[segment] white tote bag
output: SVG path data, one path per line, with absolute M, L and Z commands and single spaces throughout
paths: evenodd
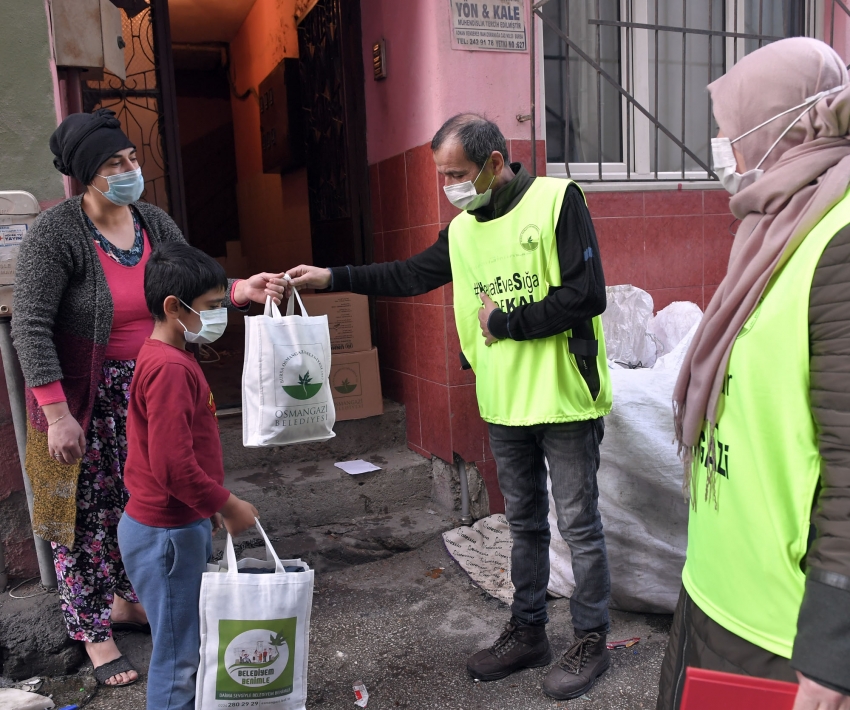
M 246 337 L 242 384 L 243 445 L 247 447 L 279 446 L 312 441 L 322 441 L 334 437 L 335 410 L 329 382 L 331 351 L 327 315 L 309 317 L 297 291 L 293 289 L 287 307 L 287 315 L 283 317 L 271 298 L 267 298 L 264 314 L 245 318 Z M 294 299 L 298 300 L 303 315 L 294 315 Z
M 314 572 L 301 560 L 280 560 L 257 520 L 256 526 L 266 543 L 267 561 L 248 558 L 236 561 L 232 538 L 228 535 L 226 548 L 227 568 L 211 564 L 203 576 L 200 599 L 200 663 L 197 675 L 195 710 L 222 710 L 235 707 L 254 707 L 266 710 L 304 710 L 307 696 L 307 671 Z M 252 574 L 249 570 L 265 572 Z

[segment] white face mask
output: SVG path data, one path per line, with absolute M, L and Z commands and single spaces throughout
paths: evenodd
M 190 343 L 205 344 L 209 344 L 217 340 L 224 333 L 227 323 L 228 318 L 227 311 L 225 307 L 200 312 L 196 311 L 182 301 L 179 301 L 189 310 L 198 315 L 201 320 L 201 329 L 196 333 L 189 331 L 183 323 L 178 319 L 178 323 L 184 328 L 184 336 L 186 341 Z
M 728 137 L 711 138 L 713 170 L 718 176 L 722 185 L 729 193 L 733 195 L 752 184 L 765 172 L 758 168 L 742 173 L 737 172 L 737 163 L 732 146 L 732 142 Z
M 844 85 L 818 93 L 810 97 L 800 104 L 780 113 L 734 139 L 726 137 L 713 138 L 711 142 L 713 170 L 718 176 L 722 185 L 729 193 L 733 195 L 751 185 L 763 175 L 764 171 L 761 166 L 772 151 L 796 123 L 800 121 L 821 99 L 844 89 Z M 791 122 L 770 147 L 754 169 L 749 170 L 742 174 L 736 171 L 737 162 L 731 145 L 777 119 L 800 108 L 804 108 L 803 112 Z
M 483 172 L 486 162 L 474 180 L 451 185 L 445 185 L 443 189 L 449 201 L 458 209 L 469 211 L 473 211 L 489 204 L 491 197 L 491 187 L 496 175 L 494 174 L 489 186 L 484 192 L 479 194 L 475 187 L 475 183 Z

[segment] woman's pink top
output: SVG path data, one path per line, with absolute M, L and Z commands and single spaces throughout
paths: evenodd
M 143 254 L 139 262 L 132 267 L 124 266 L 113 259 L 100 248 L 96 249 L 112 296 L 113 304 L 113 322 L 105 356 L 107 360 L 135 360 L 146 338 L 150 336 L 153 329 L 154 321 L 145 301 L 144 280 L 145 266 L 150 257 L 151 248 L 146 231 L 142 230 L 144 242 Z
M 113 319 L 112 328 L 105 355 L 107 360 L 135 360 L 145 339 L 150 336 L 153 328 L 153 320 L 146 304 L 144 292 L 144 276 L 145 266 L 151 254 L 151 247 L 146 231 L 142 230 L 144 245 L 143 253 L 139 262 L 131 267 L 121 265 L 107 254 L 99 247 L 95 247 L 103 269 L 113 300 Z M 65 401 L 66 399 L 60 380 L 32 389 L 39 406 Z

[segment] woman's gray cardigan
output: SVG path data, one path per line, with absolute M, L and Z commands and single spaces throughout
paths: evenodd
M 12 334 L 27 386 L 28 436 L 26 465 L 35 492 L 34 529 L 42 538 L 72 546 L 74 534 L 76 480 L 79 467 L 60 465 L 50 458 L 47 448 L 47 422 L 30 388 L 61 380 L 71 414 L 87 432 L 113 322 L 113 300 L 90 230 L 86 223 L 78 195 L 40 214 L 22 242 L 17 265 L 13 309 Z M 183 235 L 172 219 L 158 207 L 144 202 L 134 203 L 152 248 L 166 242 L 185 242 Z M 227 305 L 231 305 L 228 288 Z

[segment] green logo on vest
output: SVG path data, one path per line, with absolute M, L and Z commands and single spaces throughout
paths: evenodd
M 519 241 L 522 248 L 526 251 L 531 252 L 536 250 L 539 246 L 540 232 L 539 228 L 533 224 L 529 224 L 521 232 Z

